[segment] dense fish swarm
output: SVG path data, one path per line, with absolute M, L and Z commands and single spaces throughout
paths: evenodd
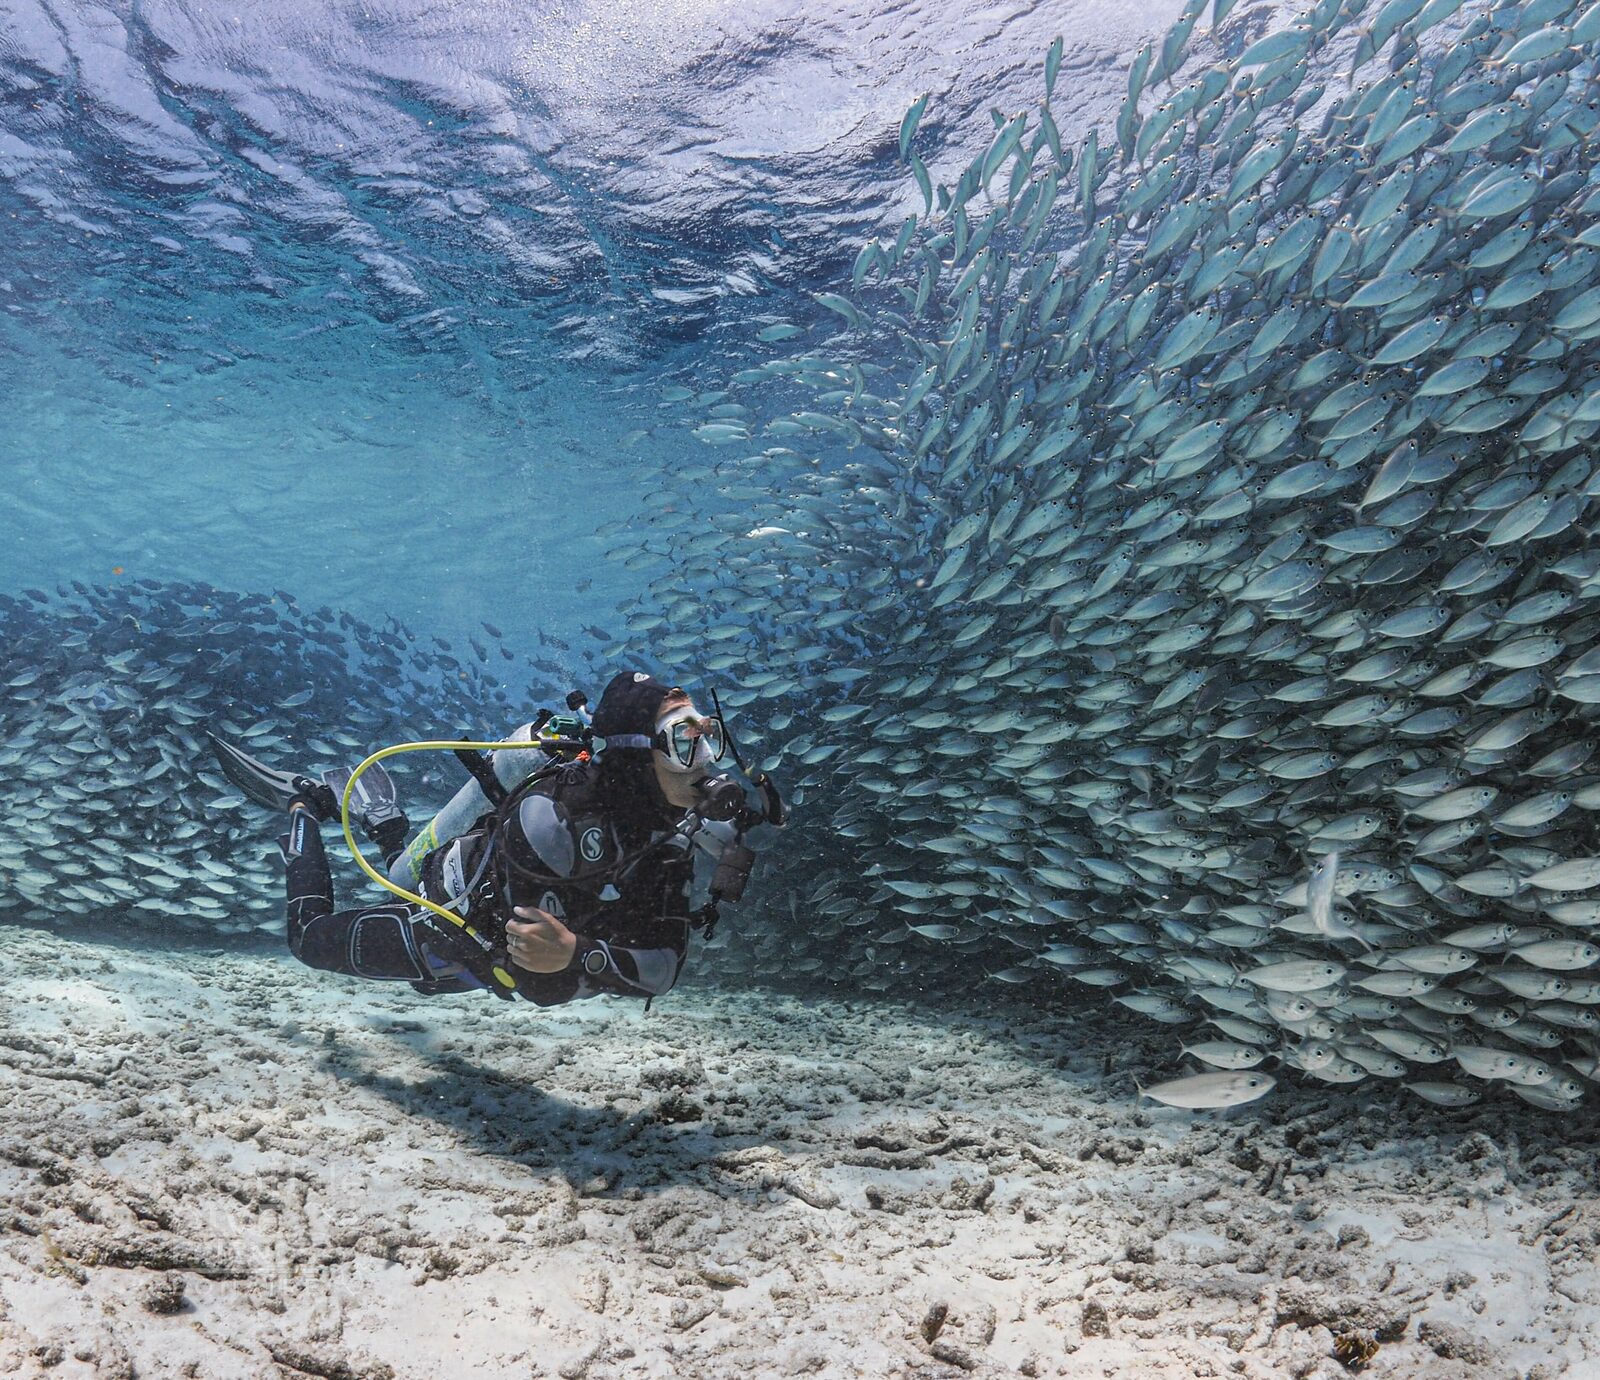
M 0 913 L 49 922 L 105 919 L 200 932 L 282 929 L 282 877 L 270 822 L 217 772 L 203 735 L 210 728 L 281 768 L 311 772 L 353 763 L 378 746 L 421 735 L 498 732 L 525 720 L 580 664 L 565 645 L 543 650 L 533 664 L 538 682 L 514 702 L 497 676 L 515 654 L 472 637 L 470 654 L 457 658 L 450 643 L 419 639 L 394 619 L 382 631 L 332 609 L 303 610 L 289 594 L 258 595 L 141 579 L 112 586 L 63 585 L 54 600 L 43 591 L 0 597 L 0 634 L 9 652 L 0 682 L 0 802 L 7 825 L 0 837 Z M 414 815 L 449 798 L 465 775 L 448 758 L 404 777 Z
M 1183 1106 L 1239 1100 L 1272 1084 L 1237 1072 L 1271 1064 L 1326 1083 L 1397 1077 L 1435 1103 L 1471 1102 L 1486 1079 L 1545 1109 L 1572 1108 L 1595 1076 L 1600 998 L 1600 771 L 1591 766 L 1600 679 L 1600 551 L 1590 545 L 1600 478 L 1590 449 L 1600 423 L 1600 185 L 1595 174 L 1600 3 L 1324 0 L 1287 28 L 1262 34 L 1220 0 L 1202 40 L 1198 4 L 1135 59 L 1117 126 L 1065 147 L 1049 111 L 1061 47 L 1051 50 L 1039 108 L 995 117 L 992 143 L 948 184 L 937 186 L 915 150 L 924 101 L 907 113 L 898 144 L 920 202 L 895 235 L 861 249 L 849 293 L 818 293 L 824 328 L 774 321 L 760 336 L 808 346 L 735 375 L 748 392 L 700 411 L 695 433 L 729 457 L 664 475 L 652 530 L 613 552 L 634 569 L 665 565 L 628 623 L 666 658 L 692 653 L 777 709 L 767 766 L 797 782 L 802 800 L 788 848 L 799 925 L 763 941 L 811 964 L 819 927 L 837 949 L 840 980 L 872 984 L 947 945 L 1004 983 L 1082 983 L 1175 1028 L 1209 1084 L 1183 1083 Z M 858 848 L 861 875 L 829 864 L 842 841 Z
M 0 679 L 0 807 L 8 825 L 0 837 L 0 916 L 56 926 L 91 921 L 194 936 L 283 930 L 283 885 L 274 822 L 219 774 L 203 732 L 218 732 L 278 768 L 318 774 L 394 742 L 422 738 L 499 736 L 580 687 L 594 695 L 617 666 L 647 664 L 633 649 L 600 662 L 594 652 L 611 634 L 593 625 L 578 645 L 541 632 L 535 655 L 515 653 L 492 622 L 461 645 L 435 637 L 420 637 L 394 618 L 377 629 L 341 611 L 303 608 L 289 593 L 239 593 L 210 586 L 140 579 L 109 586 L 74 584 L 0 597 L 0 637 L 11 651 Z M 764 879 L 716 935 L 717 962 L 691 964 L 693 979 L 778 982 L 830 976 L 827 933 L 813 933 L 801 963 L 767 933 L 762 912 L 790 917 L 781 893 Z M 395 765 L 403 803 L 419 828 L 468 779 L 460 766 L 442 754 Z M 351 904 L 371 892 L 350 864 L 336 882 L 338 898 Z M 693 684 L 693 658 L 685 656 L 671 670 Z M 336 866 L 344 848 L 327 831 Z M 783 850 L 766 843 L 767 864 Z

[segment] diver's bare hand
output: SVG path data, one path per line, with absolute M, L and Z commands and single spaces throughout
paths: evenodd
M 555 916 L 539 907 L 515 907 L 514 914 L 523 917 L 526 923 L 508 921 L 506 927 L 507 948 L 511 963 L 528 972 L 546 974 L 562 971 L 570 965 L 577 946 L 577 935 Z

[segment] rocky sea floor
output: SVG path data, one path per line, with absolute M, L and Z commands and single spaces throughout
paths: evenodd
M 1168 1034 L 1104 1012 L 1008 1017 L 681 987 L 652 1008 L 603 1000 L 549 1012 L 479 996 L 423 1001 L 406 989 L 313 974 L 271 949 L 162 951 L 0 928 L 0 1086 L 0 1373 L 9 1376 L 430 1380 L 434 1377 L 1071 1376 L 1144 1377 L 1590 1377 L 1600 1375 L 1600 1193 L 1593 1114 L 1544 1115 L 1509 1098 L 1446 1113 L 1369 1082 L 1356 1094 L 1283 1084 L 1267 1101 L 1223 1115 L 1138 1106 L 1132 1081 L 1173 1073 Z

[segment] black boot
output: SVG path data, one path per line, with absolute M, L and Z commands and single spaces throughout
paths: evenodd
M 298 804 L 306 807 L 320 823 L 339 818 L 339 803 L 330 787 L 307 777 L 297 775 L 291 778 L 295 793 L 288 804 L 291 810 Z

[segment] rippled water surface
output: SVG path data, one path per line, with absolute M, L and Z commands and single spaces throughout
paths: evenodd
M 1039 58 L 1057 28 L 1072 34 L 1058 119 L 1086 121 L 1118 93 L 1122 57 L 1176 14 L 1176 6 L 663 4 L 640 7 L 381 4 L 24 3 L 0 16 L 0 378 L 8 412 L 0 445 L 22 538 L 0 549 L 0 588 L 121 578 L 198 579 L 241 590 L 277 587 L 375 619 L 392 612 L 432 631 L 465 631 L 486 615 L 515 630 L 580 628 L 635 587 L 632 573 L 601 562 L 595 526 L 643 510 L 642 466 L 702 450 L 660 393 L 667 380 L 703 391 L 736 369 L 755 329 L 834 280 L 908 189 L 891 170 L 900 115 L 920 92 L 936 93 L 922 136 L 935 168 L 985 141 L 986 109 L 1035 99 Z M 583 602 L 571 597 L 575 571 L 596 580 Z

